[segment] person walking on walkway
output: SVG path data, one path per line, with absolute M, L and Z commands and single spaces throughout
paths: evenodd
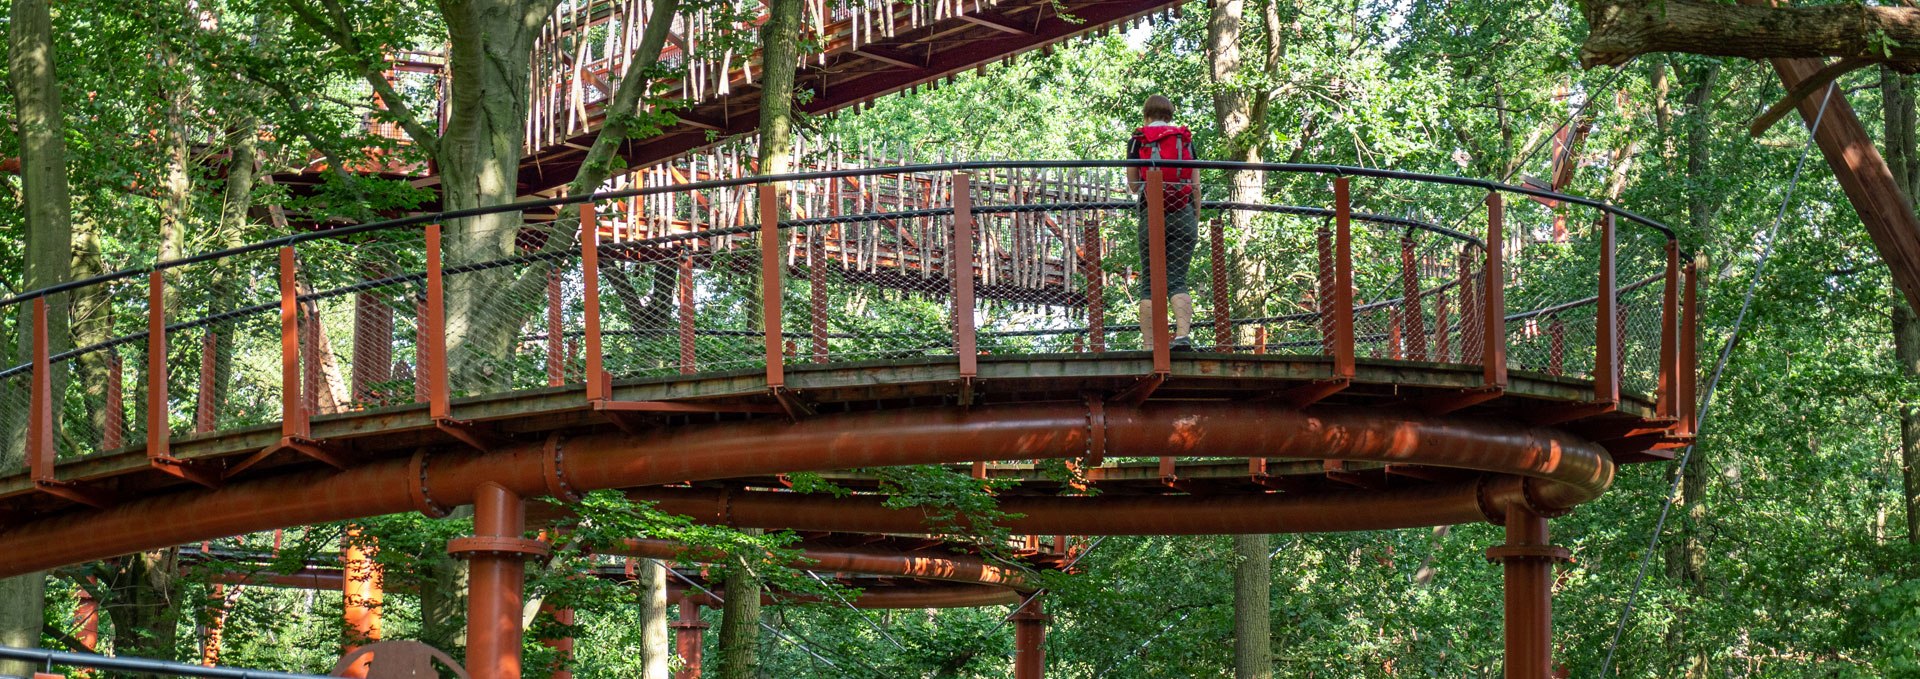
M 1189 336 L 1194 311 L 1187 278 L 1198 235 L 1198 205 L 1194 168 L 1131 168 L 1128 172 L 1128 187 L 1140 198 L 1137 213 L 1137 239 L 1141 272 L 1134 287 L 1141 322 L 1143 347 L 1153 347 L 1155 334 L 1167 331 L 1165 327 L 1151 328 L 1151 238 L 1144 192 L 1146 171 L 1161 172 L 1164 180 L 1167 291 L 1169 295 L 1175 333 L 1170 345 L 1172 351 L 1193 351 L 1193 345 Z M 1128 144 L 1127 159 L 1194 160 L 1192 135 L 1188 128 L 1173 124 L 1173 105 L 1166 97 L 1156 94 L 1147 97 L 1143 105 L 1144 125 L 1136 130 Z

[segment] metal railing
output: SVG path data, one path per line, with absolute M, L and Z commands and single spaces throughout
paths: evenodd
M 19 648 L 0 646 L 0 659 L 26 661 L 42 665 L 50 675 L 54 666 L 133 672 L 152 675 L 222 679 L 329 679 L 323 675 L 316 675 L 224 667 L 212 667 L 176 662 L 134 657 L 109 656 L 34 648 Z
M 905 166 L 718 180 L 449 212 L 292 236 L 45 288 L 0 300 L 0 323 L 32 329 L 32 356 L 0 371 L 0 427 L 25 419 L 24 432 L 0 432 L 0 442 L 25 446 L 32 476 L 47 492 L 88 499 L 52 474 L 56 460 L 142 446 L 156 468 L 210 485 L 236 469 L 205 470 L 168 454 L 171 437 L 278 423 L 283 448 L 327 459 L 310 435 L 313 415 L 425 402 L 434 418 L 450 422 L 456 397 L 568 386 L 612 410 L 616 380 L 737 371 L 759 372 L 777 395 L 791 365 L 953 356 L 964 381 L 979 375 L 979 357 L 1147 351 L 1155 380 L 1171 374 L 1173 347 L 1166 331 L 1143 343 L 1140 326 L 1164 328 L 1177 312 L 1168 288 L 1185 287 L 1195 311 L 1191 342 L 1205 352 L 1323 356 L 1337 385 L 1352 381 L 1360 359 L 1477 366 L 1483 381 L 1460 405 L 1499 395 L 1511 370 L 1592 382 L 1589 410 L 1612 408 L 1624 392 L 1650 398 L 1682 435 L 1690 431 L 1693 276 L 1666 226 L 1590 199 L 1478 180 L 1338 166 L 1148 161 L 1023 161 Z M 1148 170 L 1138 198 L 1126 186 L 1147 167 L 1198 169 L 1193 210 L 1168 205 L 1160 172 Z M 1470 207 L 1477 227 L 1446 228 L 1419 216 Z M 525 224 L 519 210 L 574 206 L 550 224 Z M 75 348 L 55 348 L 50 325 L 67 316 Z M 1191 251 L 1184 277 L 1168 266 L 1168 249 Z

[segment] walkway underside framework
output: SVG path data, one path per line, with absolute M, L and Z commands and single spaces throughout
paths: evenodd
M 477 678 L 517 677 L 523 561 L 548 549 L 523 533 L 548 519 L 524 500 L 613 489 L 707 523 L 861 534 L 941 534 L 921 512 L 883 508 L 870 468 L 929 464 L 1018 481 L 998 494 L 1014 535 L 1212 534 L 1368 530 L 1486 521 L 1507 526 L 1509 540 L 1488 553 L 1508 570 L 1508 676 L 1543 677 L 1551 670 L 1550 564 L 1566 555 L 1547 538 L 1546 521 L 1602 494 L 1621 463 L 1663 459 L 1692 438 L 1694 277 L 1665 228 L 1613 207 L 1533 189 L 1354 168 L 1192 163 L 1206 170 L 1329 174 L 1328 185 L 1267 206 L 1223 202 L 1220 183 L 1200 187 L 1209 224 L 1194 269 L 1199 353 L 1173 354 L 1167 333 L 1138 330 L 1167 325 L 1166 217 L 1160 173 L 1147 170 L 1144 206 L 1061 194 L 1039 205 L 972 188 L 1006 179 L 990 164 L 777 177 L 787 185 L 883 174 L 941 174 L 951 205 L 938 209 L 787 214 L 771 181 L 751 179 L 635 192 L 678 194 L 684 206 L 734 190 L 760 221 L 602 245 L 592 201 L 580 211 L 573 243 L 509 234 L 500 260 L 443 261 L 442 237 L 473 239 L 458 223 L 402 222 L 290 239 L 0 301 L 36 332 L 34 362 L 0 372 L 0 406 L 26 413 L 29 470 L 0 480 L 0 576 L 288 526 L 474 505 L 476 534 L 447 547 L 471 563 L 469 668 Z M 196 320 L 151 304 L 145 334 L 61 353 L 49 348 L 46 307 L 93 293 L 152 295 L 204 264 L 244 271 L 265 254 L 280 296 L 264 306 L 229 299 Z M 1238 309 L 1219 217 L 1252 210 L 1259 226 L 1315 245 L 1269 262 L 1308 274 L 1259 284 L 1283 301 Z M 1404 196 L 1475 208 L 1484 226 L 1462 232 L 1388 214 Z M 1108 236 L 1137 229 L 1152 247 L 1141 278 L 1132 280 Z M 791 492 L 784 475 L 811 471 L 854 492 L 845 498 Z M 895 259 L 823 256 L 825 245 L 885 242 Z M 238 365 L 278 366 L 225 387 L 213 363 L 226 350 Z M 1034 649 L 1047 616 L 1027 597 L 1013 619 Z M 54 377 L 57 370 L 107 370 L 104 394 Z M 168 342 L 201 348 L 198 367 L 166 361 Z M 1038 677 L 1045 663 L 1035 650 L 1016 662 L 1016 677 Z M 1136 312 L 1126 289 L 1138 282 L 1149 292 Z M 198 390 L 162 388 L 197 375 Z M 1566 220 L 1569 210 L 1592 210 L 1594 221 Z

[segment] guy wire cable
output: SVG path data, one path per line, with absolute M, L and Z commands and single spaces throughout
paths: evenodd
M 1598 676 L 1604 677 L 1611 666 L 1620 640 L 1634 607 L 1652 557 L 1658 547 L 1661 534 L 1684 478 L 1684 472 L 1698 441 L 1699 429 L 1703 427 L 1716 389 L 1738 340 L 1755 293 L 1760 284 L 1767 264 L 1778 242 L 1778 233 L 1815 141 L 1815 135 L 1838 83 L 1829 83 L 1813 123 L 1808 128 L 1808 140 L 1797 162 L 1794 173 L 1769 230 L 1765 244 L 1756 264 L 1734 324 L 1719 354 L 1696 415 L 1695 443 L 1686 447 L 1673 472 L 1673 477 L 1660 513 L 1611 639 Z

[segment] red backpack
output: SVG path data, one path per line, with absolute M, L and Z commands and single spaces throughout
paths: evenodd
M 1130 146 L 1133 150 L 1133 159 L 1152 160 L 1196 160 L 1192 148 L 1191 132 L 1185 126 L 1155 125 L 1140 128 L 1135 132 Z M 1183 209 L 1192 202 L 1195 191 L 1195 169 L 1190 167 L 1160 168 L 1165 184 L 1166 207 L 1168 211 Z M 1145 181 L 1147 168 L 1134 168 L 1133 173 L 1136 180 Z

